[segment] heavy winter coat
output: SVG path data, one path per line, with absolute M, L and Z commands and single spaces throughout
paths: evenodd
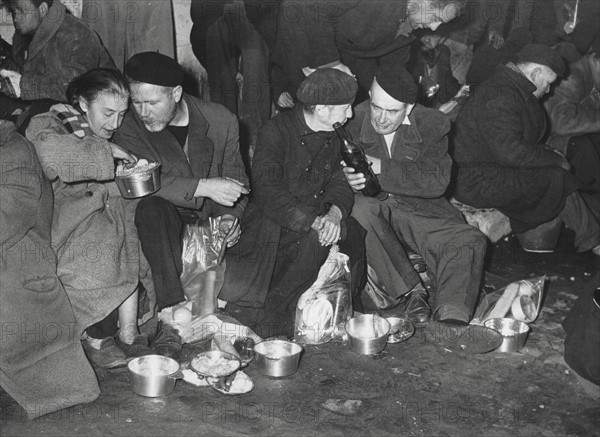
M 535 86 L 511 64 L 498 68 L 494 76 L 482 83 L 466 103 L 457 119 L 453 158 L 457 166 L 455 197 L 461 202 L 479 208 L 496 208 L 510 218 L 512 230 L 522 232 L 555 218 L 564 207 L 565 198 L 579 187 L 576 179 L 561 167 L 562 157 L 547 147 L 543 142 L 548 127 L 543 106 L 534 96 Z
M 328 249 L 317 256 L 316 252 L 308 253 L 302 242 L 311 230 L 311 226 L 317 216 L 327 213 L 331 205 L 337 205 L 345 218 L 350 214 L 353 203 L 353 194 L 343 175 L 340 165 L 339 143 L 334 132 L 314 132 L 307 127 L 301 107 L 293 111 L 282 114 L 269 121 L 261 130 L 253 161 L 252 174 L 252 197 L 242 221 L 242 235 L 240 241 L 227 255 L 227 266 L 225 283 L 219 298 L 233 302 L 242 302 L 249 306 L 262 307 L 269 290 L 276 262 L 285 263 L 284 259 L 276 260 L 283 232 L 289 235 L 289 239 L 298 241 L 297 256 L 303 256 L 313 264 L 311 273 L 313 281 Z M 288 282 L 289 291 L 296 289 L 299 284 Z M 302 279 L 308 282 L 305 289 L 311 284 L 309 277 Z M 290 263 L 299 259 L 289 259 Z
M 58 274 L 65 287 L 78 320 L 83 328 L 103 319 L 136 290 L 140 276 L 144 277 L 144 285 L 152 290 L 152 281 L 145 277 L 148 269 L 140 250 L 134 219 L 135 209 L 137 202 L 123 199 L 114 181 L 115 167 L 109 142 L 92 134 L 81 136 L 69 132 L 54 109 L 33 118 L 26 134 L 34 144 L 45 174 L 53 182 L 54 198 L 54 212 L 52 224 L 52 245 L 58 257 Z
M 28 45 L 27 39 L 16 34 L 13 44 L 13 49 L 17 58 L 22 62 L 21 99 L 27 101 L 45 99 L 50 99 L 62 102 L 66 101 L 66 89 L 72 79 L 94 68 L 116 68 L 110 56 L 97 35 L 84 22 L 70 14 L 61 2 L 55 0 Z
M 0 243 L 1 247 L 0 268 L 0 319 L 2 323 L 2 339 L 0 343 L 0 386 L 22 406 L 30 419 L 81 403 L 91 402 L 99 396 L 100 392 L 93 370 L 84 354 L 79 338 L 78 324 L 65 291 L 57 275 L 57 259 L 52 249 L 50 236 L 53 206 L 51 184 L 44 176 L 33 146 L 16 132 L 14 125 L 0 120 Z

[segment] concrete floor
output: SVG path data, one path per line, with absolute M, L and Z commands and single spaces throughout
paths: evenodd
M 490 252 L 490 281 L 498 287 L 514 280 L 546 274 L 548 278 L 547 294 L 540 317 L 533 325 L 525 349 L 520 353 L 471 354 L 446 348 L 447 331 L 432 323 L 418 329 L 413 337 L 406 342 L 387 346 L 388 356 L 378 360 L 352 353 L 342 341 L 306 347 L 297 374 L 285 379 L 271 379 L 261 376 L 251 363 L 246 372 L 254 380 L 255 389 L 246 395 L 224 396 L 209 388 L 198 388 L 178 380 L 173 394 L 162 398 L 144 398 L 131 392 L 129 372 L 125 369 L 97 372 L 103 394 L 97 401 L 30 421 L 25 420 L 21 411 L 4 391 L 0 393 L 1 416 L 0 435 L 62 435 L 185 435 L 350 436 L 414 435 L 459 436 L 583 436 L 600 435 L 600 402 L 584 392 L 575 374 L 564 365 L 562 358 L 564 333 L 560 324 L 583 286 L 600 267 L 600 259 L 590 254 L 577 255 L 572 247 L 572 235 L 565 231 L 555 254 L 529 254 L 522 251 L 513 236 L 492 246 Z M 185 351 L 188 356 L 195 352 L 188 347 Z

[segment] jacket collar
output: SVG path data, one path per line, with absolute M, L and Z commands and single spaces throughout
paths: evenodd
M 55 1 L 49 9 L 47 14 L 43 19 L 39 27 L 35 33 L 29 47 L 27 58 L 30 59 L 43 49 L 54 36 L 65 19 L 66 11 L 66 7 L 59 1 Z
M 537 88 L 518 68 L 514 63 L 510 62 L 505 65 L 500 67 L 499 68 L 514 85 L 526 100 L 533 98 L 535 98 L 534 93 Z

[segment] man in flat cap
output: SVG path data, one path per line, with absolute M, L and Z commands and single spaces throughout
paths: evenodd
M 130 83 L 133 110 L 128 112 L 120 128 L 114 136 L 114 141 L 139 156 L 161 164 L 161 189 L 153 195 L 142 199 L 138 205 L 135 219 L 141 246 L 153 272 L 159 311 L 177 304 L 185 299 L 179 278 L 182 270 L 182 232 L 185 224 L 209 217 L 221 217 L 220 226 L 225 234 L 242 214 L 247 201 L 244 195 L 248 193 L 248 181 L 239 151 L 237 118 L 222 105 L 205 102 L 183 93 L 182 86 L 184 75 L 180 66 L 171 58 L 155 52 L 143 52 L 130 58 L 124 69 Z M 173 327 L 159 323 L 154 348 L 159 353 L 175 357 L 181 348 L 181 340 Z M 234 245 L 240 237 L 240 227 L 236 224 L 227 242 L 228 246 Z
M 553 82 L 565 73 L 565 65 L 558 52 L 543 44 L 527 44 L 518 54 L 518 61 L 500 67 L 492 77 L 482 83 L 466 103 L 457 119 L 453 158 L 457 167 L 457 176 L 454 196 L 459 201 L 477 208 L 495 208 L 510 218 L 512 230 L 520 234 L 554 220 L 563 222 L 575 232 L 575 245 L 580 252 L 591 250 L 600 255 L 600 236 L 598 223 L 578 192 L 580 182 L 569 172 L 570 166 L 563 153 L 546 146 L 543 141 L 548 129 L 545 112 L 540 100 L 548 93 Z M 545 247 L 535 242 L 529 246 L 525 244 L 523 248 L 529 251 L 552 251 L 554 247 Z
M 353 77 L 336 69 L 329 68 L 316 70 L 301 83 L 297 96 L 301 105 L 270 120 L 260 131 L 252 167 L 252 196 L 243 217 L 241 241 L 226 256 L 227 267 L 224 284 L 219 298 L 229 301 L 225 311 L 263 336 L 292 335 L 296 304 L 300 295 L 312 285 L 333 244 L 339 244 L 340 250 L 349 256 L 353 292 L 357 293 L 364 285 L 364 230 L 350 217 L 354 196 L 344 178 L 340 163 L 340 145 L 333 128 L 334 122 L 344 124 L 352 114 L 351 106 L 357 90 L 357 83 Z
M 364 186 L 365 176 L 346 166 L 344 171 L 349 184 L 356 192 L 352 215 L 367 230 L 366 245 L 370 277 L 387 294 L 390 304 L 403 303 L 408 317 L 416 322 L 426 322 L 431 318 L 432 308 L 435 320 L 448 323 L 467 324 L 471 318 L 479 291 L 486 245 L 485 237 L 476 229 L 466 224 L 460 212 L 450 204 L 444 195 L 450 180 L 451 160 L 447 152 L 447 135 L 451 125 L 447 116 L 438 111 L 416 104 L 418 89 L 409 73 L 401 67 L 383 66 L 376 73 L 370 91 L 370 100 L 362 103 L 356 107 L 354 119 L 349 122 L 348 130 L 356 141 L 361 143 L 384 192 L 376 198 L 368 197 L 359 192 Z M 427 293 L 415 271 L 409 263 L 405 250 L 421 255 L 435 280 L 436 298 L 430 308 Z

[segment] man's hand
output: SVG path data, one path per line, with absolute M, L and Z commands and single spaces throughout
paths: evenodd
M 350 167 L 346 166 L 344 162 L 342 162 L 344 174 L 348 183 L 354 192 L 358 192 L 364 189 L 366 183 L 366 179 L 363 173 L 356 173 L 354 169 Z
M 135 164 L 138 160 L 135 156 L 119 146 L 113 143 L 110 143 L 112 155 L 114 159 L 119 159 L 124 161 L 130 164 Z
M 233 246 L 238 242 L 241 235 L 241 228 L 238 220 L 233 215 L 229 214 L 225 214 L 221 216 L 221 220 L 219 226 L 219 231 L 222 236 L 226 236 L 229 232 L 229 235 L 224 243 L 229 247 Z
M 494 30 L 489 30 L 488 35 L 488 45 L 492 45 L 494 49 L 500 49 L 504 44 L 504 39 L 503 37 L 498 31 Z
M 234 179 L 225 177 L 226 178 L 217 178 L 201 179 L 194 194 L 194 197 L 208 197 L 217 203 L 224 206 L 233 206 L 242 194 L 248 194 L 249 190 L 240 182 Z
M 292 97 L 289 92 L 285 91 L 280 94 L 280 95 L 277 101 L 277 106 L 281 108 L 293 108 L 294 106 L 294 101 Z
M 13 90 L 5 90 L 3 86 L 3 92 L 11 97 L 20 98 L 21 94 L 20 83 L 22 75 L 15 71 L 11 70 L 1 69 L 0 72 L 0 76 L 6 80 L 8 80 Z
M 322 246 L 329 246 L 338 242 L 341 234 L 341 224 L 342 214 L 338 206 L 332 205 L 329 210 L 325 215 L 317 217 L 311 226 L 311 228 L 317 231 L 319 236 L 319 241 Z

